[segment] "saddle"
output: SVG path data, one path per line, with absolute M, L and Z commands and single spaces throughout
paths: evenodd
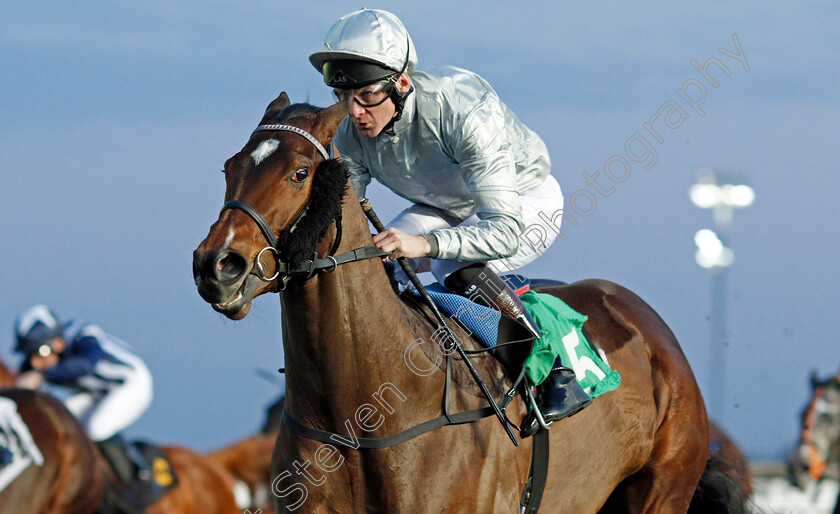
M 169 460 L 158 446 L 144 441 L 134 441 L 129 444 L 129 453 L 138 452 L 148 465 L 148 469 L 140 469 L 137 474 L 137 479 L 126 486 L 122 496 L 133 505 L 139 508 L 143 509 L 156 502 L 161 498 L 178 483 L 177 477 Z M 132 460 L 136 458 L 129 455 Z
M 582 388 L 593 398 L 615 389 L 620 385 L 620 375 L 610 368 L 603 353 L 590 343 L 583 325 L 588 316 L 577 312 L 557 297 L 533 291 L 539 287 L 568 285 L 563 282 L 544 279 L 531 280 L 518 273 L 500 276 L 522 300 L 526 308 L 542 328 L 543 336 L 537 340 L 518 322 L 500 314 L 498 310 L 485 307 L 447 289 L 439 284 L 424 286 L 440 310 L 448 314 L 448 320 L 458 325 L 483 345 L 486 351 L 491 352 L 503 366 L 510 380 L 515 383 L 521 378 L 524 366 L 530 382 L 536 385 L 544 381 L 558 356 L 565 367 L 572 368 Z M 417 303 L 418 294 L 413 290 L 401 295 L 404 301 Z
M 167 491 L 178 484 L 178 478 L 169 460 L 160 447 L 151 443 L 143 441 L 135 441 L 131 443 L 145 458 L 151 465 L 150 476 L 141 476 L 138 478 L 151 480 L 166 491 Z
M 156 502 L 178 483 L 176 475 L 170 462 L 159 446 L 144 441 L 122 442 L 107 444 L 99 443 L 98 446 L 111 465 L 118 478 L 118 483 L 114 484 L 119 496 L 134 508 L 141 510 Z

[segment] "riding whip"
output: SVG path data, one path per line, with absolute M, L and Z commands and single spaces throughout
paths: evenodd
M 399 257 L 397 261 L 422 298 L 430 307 L 440 327 L 444 329 L 446 335 L 452 343 L 476 382 L 491 405 L 495 413 L 514 445 L 518 446 L 518 440 L 508 424 L 506 419 L 484 381 L 469 359 L 452 329 L 447 324 L 444 318 L 412 268 L 404 257 Z M 360 203 L 364 213 L 378 232 L 383 232 L 386 228 L 373 210 L 369 200 L 362 198 Z

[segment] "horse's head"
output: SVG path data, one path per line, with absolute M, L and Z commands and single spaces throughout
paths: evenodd
M 224 168 L 226 184 L 225 203 L 219 218 L 193 254 L 193 274 L 200 296 L 216 310 L 232 319 L 240 319 L 248 314 L 253 297 L 281 289 L 283 274 L 278 272 L 277 258 L 293 264 L 310 258 L 334 219 L 340 215 L 341 203 L 347 183 L 346 169 L 339 161 L 329 158 L 325 150 L 347 112 L 345 103 L 322 109 L 306 104 L 291 105 L 286 94 L 282 93 L 268 107 L 259 125 L 241 151 L 226 161 Z
M 831 466 L 836 467 L 840 461 L 840 375 L 822 381 L 816 380 L 812 377 L 811 383 L 812 389 L 811 399 L 801 415 L 802 427 L 799 443 L 789 462 L 790 480 L 799 487 L 803 487 L 811 480 L 820 480 Z

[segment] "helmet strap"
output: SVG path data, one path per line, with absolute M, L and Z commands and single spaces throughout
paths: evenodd
M 389 96 L 395 106 L 395 114 L 388 124 L 383 128 L 382 132 L 390 131 L 396 122 L 401 119 L 405 104 L 409 96 L 414 91 L 414 87 L 412 84 L 407 92 L 401 93 L 398 91 L 396 86 L 392 87 Z

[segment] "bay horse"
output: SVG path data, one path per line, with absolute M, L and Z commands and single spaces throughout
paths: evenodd
M 260 510 L 267 512 L 273 508 L 270 491 L 272 482 L 270 468 L 272 451 L 281 422 L 281 415 L 284 396 L 282 393 L 277 400 L 273 401 L 266 409 L 266 417 L 259 431 L 232 444 L 210 453 L 207 457 L 225 467 L 242 485 L 247 487 L 247 504 L 240 503 L 240 507 L 249 509 L 253 511 Z
M 241 512 L 235 498 L 234 490 L 236 479 L 229 471 L 208 457 L 185 447 L 175 446 L 162 446 L 162 451 L 169 461 L 177 477 L 178 484 L 145 510 L 149 514 L 167 514 L 174 513 L 181 514 L 204 513 L 225 514 L 233 512 Z
M 0 505 L 12 512 L 23 514 L 57 513 L 91 513 L 100 508 L 102 512 L 131 512 L 121 509 L 117 497 L 107 496 L 110 469 L 79 423 L 60 401 L 45 393 L 26 389 L 9 388 L 0 390 L 0 399 L 9 399 L 15 403 L 19 416 L 28 427 L 33 440 L 43 458 L 43 465 L 32 464 L 0 491 Z
M 230 445 L 208 454 L 208 458 L 228 470 L 235 479 L 248 487 L 248 503 L 239 507 L 268 512 L 272 507 L 271 495 L 270 491 L 272 482 L 270 469 L 272 453 L 277 432 L 269 434 L 259 433 L 244 438 Z
M 59 400 L 48 394 L 27 389 L 9 388 L 0 390 L 0 398 L 8 398 L 15 402 L 18 414 L 29 429 L 33 439 L 43 457 L 43 465 L 31 465 L 0 492 L 0 506 L 11 509 L 17 514 L 115 512 L 132 514 L 137 511 L 119 496 L 116 484 L 117 478 L 81 425 Z M 226 514 L 237 510 L 233 489 L 235 480 L 228 471 L 208 458 L 186 448 L 170 446 L 161 448 L 178 477 L 178 484 L 145 510 L 150 514 L 188 514 L 199 512 Z
M 193 275 L 199 294 L 215 310 L 235 321 L 247 316 L 255 296 L 280 291 L 286 376 L 285 413 L 301 427 L 334 433 L 345 444 L 326 444 L 300 435 L 286 423 L 278 431 L 272 462 L 272 490 L 277 511 L 324 512 L 512 512 L 518 510 L 529 468 L 532 437 L 515 447 L 495 418 L 443 427 L 403 443 L 379 449 L 356 449 L 362 436 L 391 436 L 441 415 L 447 371 L 434 337 L 437 325 L 427 306 L 393 292 L 380 259 L 364 259 L 372 242 L 368 223 L 340 159 L 328 159 L 325 149 L 348 110 L 342 103 L 323 109 L 306 104 L 291 104 L 285 92 L 270 104 L 247 144 L 224 164 L 226 187 L 223 210 L 193 254 Z M 579 414 L 552 426 L 548 481 L 542 501 L 542 512 L 686 513 L 699 482 L 708 475 L 709 428 L 704 403 L 694 375 L 673 333 L 651 307 L 626 288 L 604 280 L 585 280 L 569 285 L 546 285 L 535 289 L 558 297 L 590 319 L 584 324 L 591 341 L 605 353 L 609 366 L 621 373 L 621 387 L 599 398 Z M 447 409 L 454 414 L 488 405 L 462 362 L 454 361 Z M 498 397 L 509 383 L 501 367 L 493 357 L 474 357 L 474 365 Z M 513 423 L 519 423 L 527 410 L 518 395 L 506 410 Z M 454 324 L 452 328 L 467 349 L 480 345 Z
M 788 462 L 789 479 L 793 484 L 803 490 L 809 482 L 827 479 L 840 480 L 840 374 L 820 380 L 815 372 L 810 376 L 811 396 L 800 416 L 802 427 L 797 445 Z M 840 494 L 833 512 L 840 514 Z

